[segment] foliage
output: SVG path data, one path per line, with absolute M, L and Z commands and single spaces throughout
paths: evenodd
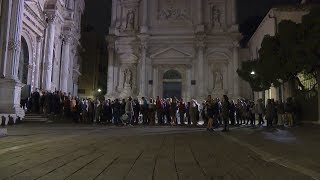
M 304 87 L 297 75 L 300 74 L 304 74 L 304 76 L 315 77 L 319 70 L 320 60 L 320 9 L 317 7 L 310 10 L 310 13 L 302 17 L 302 23 L 298 24 L 292 21 L 288 20 L 281 21 L 278 26 L 278 31 L 275 36 L 266 35 L 264 38 L 259 51 L 259 58 L 253 61 L 251 60 L 242 63 L 242 67 L 237 71 L 240 77 L 246 81 L 248 81 L 254 91 L 259 91 L 266 90 L 273 86 L 277 87 L 282 83 L 292 80 L 296 80 L 301 88 L 304 89 Z M 250 74 L 253 70 L 255 74 Z

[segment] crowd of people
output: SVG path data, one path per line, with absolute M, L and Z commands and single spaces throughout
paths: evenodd
M 29 112 L 35 113 L 39 113 L 47 115 L 62 115 L 64 118 L 72 120 L 76 123 L 90 123 L 113 124 L 118 126 L 127 125 L 133 126 L 141 124 L 146 125 L 180 125 L 197 126 L 200 124 L 205 127 L 210 131 L 223 125 L 223 131 L 229 131 L 229 126 L 252 125 L 250 126 L 262 125 L 266 123 L 267 127 L 288 125 L 293 127 L 297 122 L 297 116 L 298 108 L 293 98 L 288 98 L 285 103 L 268 99 L 265 106 L 261 98 L 256 103 L 245 99 L 229 100 L 228 96 L 224 95 L 221 100 L 218 98 L 212 98 L 210 94 L 205 101 L 200 104 L 195 100 L 191 100 L 190 102 L 186 102 L 182 99 L 172 98 L 161 99 L 159 96 L 155 99 L 142 97 L 141 99 L 134 99 L 131 97 L 122 100 L 118 99 L 96 99 L 72 97 L 71 95 L 57 91 L 52 93 L 50 92 L 41 92 L 36 91 L 27 99 L 21 101 L 21 106 Z M 198 122 L 203 121 L 203 123 Z

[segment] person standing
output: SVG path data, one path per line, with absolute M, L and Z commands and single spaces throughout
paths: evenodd
M 139 102 L 136 98 L 134 101 L 134 108 L 133 106 L 134 114 L 134 124 L 137 125 L 139 124 L 139 117 L 141 109 L 141 107 Z
M 113 115 L 114 123 L 116 126 L 122 124 L 121 119 L 120 121 L 121 113 L 121 105 L 119 101 L 119 99 L 115 99 L 115 101 L 113 105 L 112 104 Z
M 163 125 L 164 124 L 163 117 L 163 103 L 160 98 L 161 97 L 157 96 L 156 103 L 156 110 L 158 122 L 159 125 Z
M 255 106 L 255 111 L 258 116 L 258 125 L 262 125 L 264 124 L 263 115 L 265 111 L 264 104 L 263 106 L 262 99 L 258 99 L 257 102 L 257 104 Z
M 185 123 L 185 118 L 186 106 L 183 100 L 184 99 L 181 99 L 179 105 L 179 109 L 178 107 L 179 111 L 180 121 L 180 125 L 184 125 Z
M 129 97 L 127 103 L 126 101 L 125 110 L 126 115 L 127 113 L 128 119 L 128 124 L 133 125 L 133 112 L 134 114 L 133 109 L 133 102 L 131 97 Z
M 155 116 L 156 108 L 154 102 L 155 101 L 151 98 L 150 97 L 148 112 L 149 121 L 149 125 L 155 125 Z
M 191 123 L 192 121 L 193 126 L 196 126 L 197 124 L 197 116 L 198 110 L 197 105 L 195 100 L 192 100 L 191 103 L 191 105 L 189 109 L 190 117 Z
M 178 107 L 177 103 L 177 99 L 174 97 L 172 100 L 172 101 L 170 109 L 170 114 L 172 121 L 172 125 L 177 125 L 177 119 L 176 114 L 177 116 L 177 109 L 178 109 L 177 105 Z
M 148 103 L 145 97 L 140 98 L 142 99 L 142 107 L 141 111 L 142 113 L 143 125 L 146 125 L 148 122 Z
M 230 104 L 230 116 L 229 114 L 230 117 L 231 125 L 235 125 L 236 107 L 233 99 Z
M 209 95 L 205 104 L 204 108 L 202 109 L 206 109 L 207 113 L 206 111 L 206 117 L 208 118 L 207 129 L 209 131 L 213 131 L 213 124 L 214 112 L 214 108 L 213 101 L 210 95 Z
M 268 99 L 267 101 L 266 110 L 266 115 L 265 117 L 267 121 L 267 127 L 272 127 L 272 121 L 273 123 L 275 109 L 274 105 L 271 100 L 272 99 Z
M 228 132 L 229 130 L 229 122 L 230 108 L 230 104 L 229 99 L 227 95 L 223 95 L 221 106 L 221 117 L 223 120 L 224 127 L 223 132 Z

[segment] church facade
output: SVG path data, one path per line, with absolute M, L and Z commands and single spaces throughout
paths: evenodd
M 113 0 L 111 25 L 107 36 L 109 57 L 108 68 L 108 86 L 106 98 L 124 98 L 129 96 L 138 97 L 154 97 L 159 96 L 165 98 L 174 96 L 187 100 L 194 99 L 203 99 L 210 94 L 214 97 L 221 97 L 224 93 L 233 98 L 242 97 L 240 81 L 236 71 L 240 62 L 238 41 L 241 37 L 238 31 L 236 4 L 236 0 L 118 0 Z
M 77 94 L 77 82 L 80 74 L 79 69 L 80 59 L 79 54 L 80 40 L 80 28 L 81 16 L 85 7 L 84 0 L 36 0 L 32 1 L 22 0 L 0 0 L 1 8 L 0 16 L 1 14 L 0 59 L 0 71 L 1 75 L 0 82 L 0 115 L 14 117 L 24 118 L 24 112 L 20 107 L 21 90 L 26 88 L 33 92 L 37 89 L 48 91 L 60 90 L 66 93 Z

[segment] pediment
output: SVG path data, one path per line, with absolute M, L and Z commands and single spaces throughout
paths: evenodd
M 167 48 L 163 50 L 161 50 L 152 55 L 151 54 L 151 58 L 189 58 L 193 57 L 191 55 L 187 53 L 182 51 L 175 48 Z
M 230 57 L 224 53 L 220 52 L 214 52 L 216 53 L 212 53 L 208 55 L 208 58 L 213 59 L 230 59 Z

